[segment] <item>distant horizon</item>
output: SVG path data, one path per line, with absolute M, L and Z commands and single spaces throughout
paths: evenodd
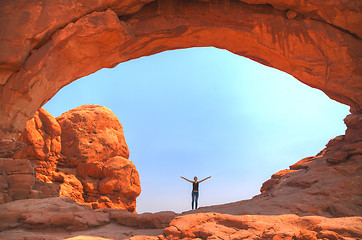
M 213 177 L 200 185 L 199 206 L 219 205 L 249 199 L 259 194 L 261 185 L 275 173 L 306 157 L 313 156 L 320 152 L 330 139 L 343 134 L 346 128 L 343 120 L 349 112 L 349 107 L 330 99 L 321 91 L 307 86 L 286 73 L 260 64 L 224 50 L 208 47 L 168 51 L 122 63 L 112 69 L 104 69 L 76 81 L 62 88 L 43 108 L 56 117 L 69 110 L 85 104 L 93 104 L 105 106 L 112 110 L 121 122 L 130 152 L 130 160 L 135 164 L 140 176 L 142 193 L 137 199 L 137 213 L 169 210 L 177 212 L 189 211 L 191 207 L 191 184 L 181 179 L 182 176 L 192 180 L 194 176 L 202 179 L 211 175 Z

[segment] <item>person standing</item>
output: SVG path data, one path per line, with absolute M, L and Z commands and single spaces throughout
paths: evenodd
M 187 181 L 192 183 L 193 184 L 192 197 L 192 209 L 196 209 L 198 208 L 198 204 L 199 190 L 199 183 L 200 183 L 212 177 L 210 176 L 200 181 L 197 181 L 198 179 L 195 175 L 194 180 L 195 181 L 192 181 L 186 178 L 181 176 L 181 178 Z M 194 207 L 195 204 L 195 208 Z

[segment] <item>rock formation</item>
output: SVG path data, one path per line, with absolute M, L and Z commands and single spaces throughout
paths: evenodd
M 114 114 L 108 108 L 94 105 L 84 105 L 64 113 L 57 118 L 62 130 L 61 137 L 63 158 L 58 164 L 61 171 L 68 172 L 74 169 L 76 177 L 79 179 L 83 186 L 83 193 L 84 201 L 93 203 L 93 208 L 100 208 L 109 207 L 126 209 L 130 211 L 135 211 L 136 205 L 136 198 L 140 193 L 140 185 L 138 173 L 133 163 L 128 159 L 129 153 L 127 145 L 124 138 L 122 125 Z
M 0 158 L 0 204 L 16 200 L 30 198 L 44 198 L 53 196 L 57 196 L 59 191 L 57 185 L 45 183 L 36 178 L 34 170 L 34 162 L 26 159 L 18 159 L 16 160 L 12 159 Z
M 0 226 L 0 230 L 15 228 L 21 226 L 32 229 L 37 229 L 53 227 L 61 227 L 70 230 L 81 230 L 102 225 L 109 222 L 108 214 L 97 211 L 91 211 L 91 207 L 87 206 L 74 204 L 74 200 L 67 198 L 47 198 L 43 199 L 21 200 L 0 205 L 2 219 L 7 219 L 7 221 L 1 221 Z
M 36 177 L 41 181 L 58 185 L 59 196 L 72 198 L 79 203 L 89 204 L 94 208 L 103 208 L 108 207 L 125 209 L 134 212 L 136 207 L 136 199 L 140 193 L 140 185 L 138 173 L 133 163 L 128 159 L 129 153 L 127 145 L 124 138 L 122 125 L 114 114 L 108 108 L 94 105 L 85 105 L 64 113 L 56 119 L 43 109 L 39 110 L 33 118 L 27 122 L 26 128 L 20 138 L 26 146 L 16 154 L 15 158 L 31 159 L 36 164 Z M 34 170 L 30 166 L 32 173 L 25 172 L 31 176 L 32 185 L 28 187 L 29 195 L 23 198 L 31 197 L 30 191 L 35 183 Z M 29 160 L 23 160 L 29 165 Z
M 47 176 L 51 176 L 52 172 L 55 172 L 56 167 L 58 162 L 61 157 L 61 142 L 60 137 L 61 133 L 61 129 L 59 124 L 54 117 L 42 108 L 38 110 L 33 118 L 27 122 L 25 129 L 21 135 L 20 140 L 25 143 L 25 147 L 21 149 L 21 151 L 16 154 L 14 158 L 19 159 L 29 159 L 35 161 L 36 165 L 37 174 L 37 178 L 45 182 L 49 181 Z
M 305 158 L 290 166 L 290 169 L 281 171 L 273 175 L 270 180 L 266 181 L 261 188 L 262 194 L 256 196 L 252 199 L 223 205 L 201 208 L 195 212 L 215 212 L 240 215 L 245 214 L 296 214 L 301 216 L 308 215 L 315 215 L 329 217 L 362 216 L 361 200 L 362 192 L 362 143 L 361 139 L 362 133 L 362 115 L 352 114 L 345 117 L 345 122 L 347 126 L 346 135 L 339 136 L 331 140 L 324 149 L 317 156 Z
M 49 238 L 64 239 L 65 233 L 61 233 L 57 230 L 49 230 L 55 227 L 69 228 L 72 236 L 84 234 L 112 239 L 115 232 L 125 240 L 134 235 L 133 239 L 191 239 L 195 238 L 208 239 L 220 238 L 245 239 L 357 239 L 362 238 L 362 210 L 361 205 L 362 163 L 362 115 L 352 114 L 344 118 L 347 126 L 346 135 L 336 137 L 329 142 L 324 150 L 314 157 L 308 157 L 273 175 L 271 179 L 264 183 L 261 189 L 261 194 L 252 199 L 228 204 L 201 208 L 185 213 L 181 216 L 171 212 L 135 214 L 119 209 L 92 210 L 64 198 L 56 198 L 40 200 L 22 200 L 0 205 L 0 218 L 10 219 L 1 226 L 0 238 L 6 235 L 18 240 L 21 235 L 31 235 L 38 237 L 41 232 L 33 232 L 38 228 L 45 228 Z M 7 174 L 17 174 L 22 169 L 31 171 L 31 167 L 27 165 L 23 167 L 7 167 Z M 93 163 L 89 163 L 90 171 L 84 170 L 88 175 L 101 174 L 97 164 L 94 168 Z M 52 221 L 45 221 L 37 217 L 40 206 L 45 210 L 46 219 L 52 219 Z M 86 217 L 94 214 L 98 220 L 89 224 L 84 222 L 91 221 Z M 98 226 L 94 231 L 85 233 L 82 229 L 90 228 Z M 58 172 L 60 176 L 76 176 Z M 46 208 L 54 202 L 56 207 Z M 34 176 L 28 185 L 33 186 Z M 64 215 L 59 213 L 64 206 Z M 164 228 L 163 234 L 158 230 Z M 143 232 L 139 229 L 149 229 Z M 14 184 L 15 189 L 20 185 Z M 6 183 L 0 186 L 7 187 Z M 24 164 L 24 159 L 19 161 Z M 112 182 L 109 187 L 114 187 Z M 26 210 L 21 210 L 23 205 Z M 82 182 L 82 186 L 88 185 Z M 101 229 L 113 229 L 108 231 Z M 78 209 L 72 211 L 68 209 Z
M 289 73 L 308 85 L 322 90 L 331 98 L 351 106 L 354 112 L 361 112 L 361 58 L 362 54 L 361 41 L 361 2 L 350 0 L 337 0 L 328 2 L 264 0 L 228 1 L 213 0 L 205 1 L 193 0 L 189 1 L 167 0 L 92 1 L 78 0 L 63 2 L 52 0 L 43 5 L 40 1 L 19 1 L 3 0 L 0 7 L 0 79 L 0 156 L 10 157 L 18 146 L 16 140 L 17 133 L 23 131 L 27 120 L 31 119 L 37 110 L 62 87 L 79 78 L 94 72 L 104 67 L 111 67 L 121 62 L 171 49 L 205 46 L 213 46 L 227 50 Z
M 29 124 L 20 141 L 18 137 L 38 109 L 68 83 L 105 67 L 112 67 L 121 62 L 171 49 L 212 46 L 224 49 L 286 72 L 308 85 L 321 90 L 333 99 L 351 106 L 351 115 L 345 119 L 348 128 L 345 136 L 336 137 L 315 157 L 307 158 L 278 173 L 262 186 L 261 194 L 250 200 L 199 209 L 196 212 L 218 212 L 224 214 L 202 213 L 177 217 L 161 236 L 159 230 L 146 233 L 151 236 L 139 236 L 132 239 L 190 239 L 196 237 L 212 239 L 223 238 L 227 234 L 238 238 L 268 239 L 361 239 L 361 115 L 362 114 L 361 67 L 362 3 L 354 0 L 313 1 L 245 0 L 86 0 L 55 1 L 4 0 L 0 3 L 0 203 L 2 231 L 0 237 L 14 240 L 27 236 L 38 238 L 46 233 L 50 239 L 62 239 L 80 235 L 80 230 L 99 226 L 94 232 L 81 232 L 87 235 L 112 238 L 112 230 L 124 239 L 135 235 L 145 235 L 135 228 L 113 226 L 114 222 L 123 223 L 129 217 L 121 212 L 95 210 L 61 198 L 11 201 L 22 198 L 52 196 L 54 190 L 81 202 L 92 202 L 92 207 L 126 207 L 119 202 L 125 200 L 118 196 L 136 197 L 139 192 L 138 176 L 133 164 L 128 159 L 126 144 L 118 140 L 112 129 L 102 129 L 103 141 L 93 144 L 104 151 L 99 156 L 87 144 L 92 144 L 98 131 L 92 132 L 81 116 L 71 113 L 67 117 L 59 118 L 60 126 L 41 110 Z M 69 133 L 70 138 L 60 139 L 65 151 L 59 152 L 59 126 Z M 158 218 L 152 215 L 152 221 L 144 220 L 149 226 L 162 226 L 173 216 L 159 217 L 165 221 L 160 225 L 155 224 Z M 55 236 L 56 226 L 78 231 L 70 236 L 68 232 Z M 44 182 L 35 179 L 32 162 L 39 166 L 39 176 Z M 150 215 L 130 217 L 130 223 L 147 219 Z M 89 109 L 77 109 L 87 114 L 95 127 L 96 123 Z M 254 214 L 259 216 L 231 216 L 226 214 Z M 134 211 L 134 204 L 127 202 L 128 210 Z M 44 227 L 46 231 L 36 232 L 34 228 Z M 28 156 L 32 159 L 12 159 Z M 123 178 L 117 178 L 118 174 L 125 174 Z M 85 127 L 85 132 L 75 127 Z M 44 209 L 44 219 L 39 212 Z M 111 131 L 111 139 L 105 133 Z
M 11 202 L 0 205 L 0 219 L 6 219 L 6 221 L 0 221 L 0 239 L 14 240 L 25 239 L 65 239 L 69 237 L 76 236 L 87 235 L 76 239 L 93 239 L 92 236 L 105 237 L 112 239 L 127 239 L 135 235 L 158 235 L 162 234 L 162 229 L 169 224 L 176 214 L 171 212 L 136 214 L 120 209 L 115 209 L 93 210 L 89 206 L 77 204 L 74 200 L 62 197 L 53 197 L 55 198 L 35 199 L 28 199 Z
M 171 222 L 169 227 L 166 228 L 163 233 L 166 239 L 170 240 L 185 239 L 256 239 L 261 240 L 266 239 L 281 240 L 330 239 L 357 239 L 362 237 L 362 230 L 360 227 L 362 223 L 362 217 L 337 218 L 333 219 L 318 216 L 302 217 L 295 215 L 282 215 L 276 216 L 254 215 L 247 215 L 237 216 L 214 213 L 206 213 L 204 214 L 195 214 L 178 217 Z

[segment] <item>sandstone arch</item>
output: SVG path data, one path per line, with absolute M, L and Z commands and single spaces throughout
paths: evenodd
M 24 129 L 26 121 L 62 87 L 79 78 L 105 67 L 112 67 L 121 62 L 171 49 L 201 46 L 215 46 L 255 60 L 263 64 L 285 71 L 310 86 L 320 89 L 333 99 L 350 106 L 352 111 L 361 112 L 362 93 L 361 38 L 362 32 L 360 27 L 362 20 L 361 13 L 362 3 L 351 0 L 337 0 L 332 2 L 314 1 L 247 0 L 243 1 L 231 0 L 130 0 L 126 1 L 108 0 L 77 0 L 60 2 L 55 0 L 41 1 L 31 1 L 25 0 L 15 1 L 5 0 L 0 3 L 0 91 L 0 155 L 9 156 L 15 147 L 17 133 Z

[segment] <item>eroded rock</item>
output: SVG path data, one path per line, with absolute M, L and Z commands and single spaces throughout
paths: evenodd
M 214 213 L 204 213 L 202 214 L 195 214 L 187 215 L 175 218 L 164 231 L 165 238 L 170 240 L 177 239 L 285 239 L 292 240 L 317 239 L 331 239 L 358 238 L 362 237 L 362 231 L 361 227 L 362 221 L 362 217 L 334 218 L 328 218 L 316 216 L 306 217 L 301 217 L 294 215 L 267 216 L 263 215 L 249 215 L 237 216 Z
M 57 166 L 59 159 L 61 159 L 61 140 L 60 142 L 61 129 L 59 124 L 53 116 L 45 110 L 41 108 L 36 113 L 34 117 L 27 122 L 25 129 L 21 136 L 20 140 L 25 144 L 25 147 L 20 150 L 13 158 L 20 159 L 28 159 L 33 160 L 36 164 L 37 178 L 47 182 L 47 176 L 50 176 L 52 172 L 54 172 Z
M 93 210 L 87 206 L 75 204 L 75 201 L 69 198 L 61 198 L 58 197 L 54 198 L 38 199 L 24 200 L 20 200 L 0 205 L 0 219 L 6 219 L 6 221 L 0 221 L 0 230 L 22 227 L 23 228 L 35 229 L 44 228 L 54 228 L 61 227 L 71 231 L 88 229 L 86 228 L 99 226 L 109 222 L 109 214 Z
M 64 113 L 55 119 L 60 123 L 62 133 L 61 136 L 62 148 L 61 152 L 65 156 L 63 164 L 66 167 L 76 167 L 80 164 L 86 164 L 96 162 L 101 162 L 113 157 L 118 156 L 128 159 L 129 155 L 129 151 L 123 134 L 123 129 L 121 123 L 111 110 L 103 106 L 91 105 L 83 105 L 83 106 L 73 109 Z
M 80 203 L 88 204 L 95 208 L 105 208 L 109 207 L 125 209 L 133 212 L 136 208 L 136 199 L 140 193 L 140 185 L 138 173 L 133 163 L 128 159 L 129 153 L 127 145 L 124 138 L 122 126 L 118 119 L 108 108 L 94 105 L 85 105 L 69 111 L 57 118 L 59 122 L 44 109 L 40 109 L 32 119 L 27 122 L 26 129 L 20 138 L 26 146 L 14 157 L 31 159 L 35 166 L 36 177 L 42 181 L 50 184 L 46 187 L 41 185 L 39 180 L 35 190 L 49 192 L 54 196 L 54 191 L 50 189 L 55 187 L 59 191 L 58 196 L 71 198 Z M 28 168 L 18 165 L 10 169 L 11 164 L 4 170 L 25 173 L 30 173 L 34 183 L 34 167 Z M 18 175 L 8 177 L 15 185 L 15 181 L 26 181 Z M 16 195 L 24 196 L 16 199 L 26 198 L 24 190 L 22 194 L 17 190 Z M 31 197 L 38 198 L 40 192 L 32 192 Z
M 117 221 L 119 224 L 131 227 L 143 228 L 158 229 L 167 227 L 171 220 L 175 218 L 177 214 L 171 211 L 166 211 L 154 213 L 150 213 L 136 214 L 126 211 L 117 209 L 105 209 L 102 211 L 109 213 L 111 219 Z
M 138 173 L 133 163 L 128 159 L 129 155 L 128 148 L 123 133 L 123 129 L 121 123 L 111 110 L 103 106 L 91 105 L 84 105 L 62 114 L 57 120 L 61 127 L 62 132 L 61 137 L 63 159 L 57 164 L 63 168 L 62 171 L 67 171 L 66 168 L 75 170 L 74 174 L 83 186 L 81 192 L 85 202 L 90 203 L 95 208 L 105 208 L 109 207 L 125 209 L 134 212 L 136 207 L 136 199 L 140 193 L 140 185 Z M 68 195 L 73 193 L 71 190 Z
M 2 54 L 0 68 L 0 155 L 11 156 L 17 146 L 16 135 L 23 130 L 25 124 L 43 104 L 53 96 L 60 88 L 81 77 L 94 72 L 104 67 L 111 67 L 121 62 L 167 50 L 190 47 L 211 46 L 222 48 L 291 74 L 305 84 L 320 89 L 333 99 L 349 105 L 357 112 L 361 112 L 361 98 L 360 90 L 361 68 L 360 59 L 362 55 L 361 44 L 361 4 L 351 0 L 323 2 L 307 1 L 254 0 L 240 1 L 200 1 L 194 0 L 183 3 L 175 0 L 165 1 L 137 0 L 121 1 L 94 1 L 90 4 L 80 0 L 65 2 L 52 1 L 46 4 L 36 2 L 5 0 L 0 10 L 1 29 L 0 46 Z
M 57 186 L 39 181 L 35 176 L 34 164 L 31 160 L 25 159 L 18 159 L 0 158 L 0 204 L 10 202 L 15 200 L 31 198 L 43 198 L 47 197 L 56 196 L 58 192 L 57 190 Z

